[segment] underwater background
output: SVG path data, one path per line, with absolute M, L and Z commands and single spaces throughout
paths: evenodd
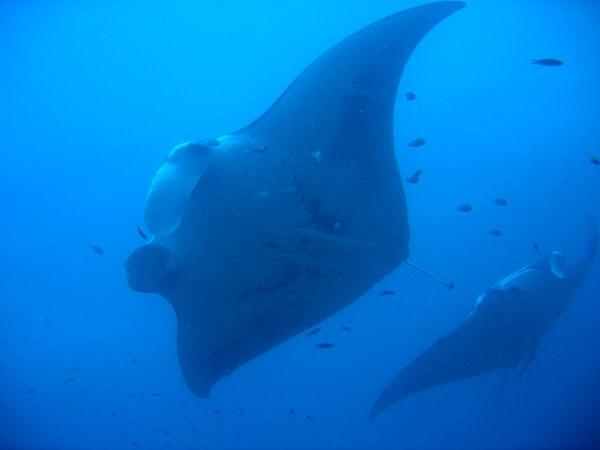
M 395 117 L 395 141 L 398 164 L 404 178 L 422 169 L 418 184 L 405 183 L 411 233 L 410 260 L 456 286 L 451 292 L 404 264 L 345 309 L 320 324 L 319 340 L 335 343 L 333 349 L 317 349 L 315 338 L 300 334 L 246 364 L 215 384 L 208 400 L 195 397 L 183 382 L 176 355 L 176 317 L 169 303 L 157 295 L 143 295 L 128 289 L 122 264 L 133 249 L 143 244 L 135 225 L 143 226 L 143 206 L 151 178 L 172 147 L 184 141 L 224 135 L 260 116 L 306 66 L 342 38 L 388 15 L 422 3 L 402 0 L 253 2 L 61 1 L 0 1 L 0 449 L 15 449 L 390 448 L 595 448 L 600 440 L 600 322 L 599 261 L 557 324 L 542 339 L 538 354 L 522 381 L 510 370 L 501 398 L 502 370 L 427 390 L 396 403 L 370 424 L 367 415 L 382 390 L 404 366 L 463 321 L 480 292 L 551 249 L 566 252 L 569 262 L 581 259 L 586 243 L 586 211 L 600 219 L 600 168 L 589 156 L 600 156 L 600 3 L 593 1 L 524 1 L 476 0 L 435 27 L 416 48 L 401 78 Z M 530 63 L 539 58 L 559 58 L 565 65 L 552 67 Z M 406 145 L 419 136 L 428 142 L 418 149 Z M 474 207 L 468 214 L 455 209 L 466 202 Z M 498 197 L 508 200 L 505 208 L 491 202 Z M 406 101 L 407 90 L 416 93 L 415 101 Z M 383 290 L 395 290 L 395 295 L 379 296 Z

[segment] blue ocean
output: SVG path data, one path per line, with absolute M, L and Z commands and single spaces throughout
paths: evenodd
M 593 0 L 472 0 L 425 5 L 419 0 L 325 1 L 146 1 L 2 0 L 0 14 L 0 449 L 591 449 L 600 447 L 600 259 L 594 260 L 594 222 L 600 219 L 600 3 Z

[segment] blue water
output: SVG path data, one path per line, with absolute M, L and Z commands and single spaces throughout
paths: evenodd
M 309 63 L 345 36 L 387 15 L 420 4 L 405 0 L 257 2 L 97 2 L 4 0 L 0 8 L 0 449 L 34 449 L 353 448 L 594 448 L 600 435 L 600 306 L 598 302 L 599 262 L 558 323 L 544 336 L 536 358 L 522 381 L 511 371 L 499 404 L 502 370 L 425 391 L 395 404 L 370 424 L 367 417 L 375 399 L 395 374 L 433 343 L 457 327 L 486 288 L 537 257 L 534 241 L 542 252 L 561 250 L 574 261 L 584 255 L 586 210 L 600 218 L 600 166 L 591 165 L 588 154 L 600 156 L 600 5 L 593 1 L 525 1 L 475 0 L 433 29 L 417 47 L 401 79 L 396 114 L 395 140 L 399 167 L 404 177 L 422 168 L 421 182 L 405 186 L 411 232 L 411 260 L 457 286 L 450 292 L 407 266 L 402 266 L 349 307 L 320 324 L 322 338 L 337 343 L 330 351 L 318 350 L 302 333 L 236 370 L 215 385 L 208 400 L 195 397 L 184 384 L 176 356 L 176 318 L 169 304 L 159 296 L 136 293 L 127 288 L 122 263 L 141 242 L 135 226 L 141 223 L 145 196 L 154 172 L 174 145 L 189 140 L 220 136 L 245 125 L 262 113 Z M 559 58 L 566 63 L 559 68 L 530 64 L 533 58 Z M 405 145 L 418 136 L 428 141 L 418 150 Z M 474 205 L 467 215 L 454 208 L 462 202 Z M 509 200 L 505 209 L 490 202 L 497 196 Z M 416 101 L 405 101 L 404 91 L 416 92 Z M 396 296 L 378 296 L 382 289 L 395 289 Z M 492 228 L 505 232 L 500 238 L 487 234 Z M 88 245 L 100 246 L 105 254 L 95 254 Z

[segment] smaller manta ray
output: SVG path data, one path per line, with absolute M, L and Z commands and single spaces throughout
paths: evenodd
M 370 414 L 371 421 L 387 407 L 400 400 L 416 393 L 439 385 L 482 374 L 501 368 L 516 368 L 524 359 L 521 375 L 534 358 L 541 336 L 548 331 L 561 315 L 589 272 L 597 252 L 598 242 L 598 226 L 594 218 L 589 214 L 590 230 L 587 253 L 583 261 L 578 264 L 565 264 L 565 254 L 555 251 L 520 269 L 489 289 L 479 296 L 473 309 L 464 322 L 450 335 L 440 340 L 403 369 L 386 388 L 376 402 Z

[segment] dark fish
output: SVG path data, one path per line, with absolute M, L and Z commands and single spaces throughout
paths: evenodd
M 306 334 L 306 337 L 312 336 L 319 332 L 322 329 L 320 328 L 316 328 L 310 331 Z
M 273 249 L 277 249 L 279 247 L 276 243 L 270 242 L 264 242 L 263 245 L 265 247 Z
M 328 343 L 319 343 L 321 344 L 317 344 L 317 347 L 321 349 L 326 349 L 334 347 L 334 344 Z
M 343 326 L 340 328 L 344 331 L 349 332 L 351 333 L 352 331 L 349 327 L 345 326 Z
M 306 417 L 306 419 L 314 423 L 318 422 L 317 421 L 309 415 L 304 416 Z
M 532 60 L 532 63 L 535 64 L 546 66 L 560 66 L 564 64 L 563 61 L 556 59 L 550 58 L 546 58 L 544 59 L 537 59 Z
M 159 393 L 152 393 L 152 396 L 159 397 L 161 397 L 161 394 Z
M 416 97 L 415 93 L 411 92 L 406 92 L 405 95 L 407 100 L 410 101 L 414 100 Z
M 68 372 L 73 373 L 73 372 L 77 372 L 78 370 L 78 368 L 72 368 L 68 370 Z
M 254 147 L 247 150 L 247 152 L 262 153 L 266 152 L 268 150 L 268 146 L 262 146 L 258 147 Z
M 506 200 L 502 198 L 496 198 L 498 199 L 494 199 L 493 202 L 494 203 L 500 206 L 507 206 L 507 204 L 508 204 Z
M 294 408 L 290 408 L 290 412 L 292 415 L 295 414 L 296 410 L 295 412 Z
M 23 394 L 27 395 L 32 393 L 35 392 L 35 389 L 29 389 L 25 391 L 24 390 Z
M 469 204 L 463 204 L 455 208 L 458 209 L 456 210 L 463 212 L 468 212 L 472 210 L 473 209 L 471 205 Z
M 170 435 L 168 434 L 171 434 L 171 430 L 166 430 L 165 429 L 164 434 Z
M 145 240 L 147 240 L 147 236 L 142 230 L 139 225 L 136 225 L 137 230 L 140 236 Z
M 217 409 L 211 412 L 213 413 L 210 414 L 214 415 L 218 414 L 220 411 L 220 409 Z
M 493 236 L 500 236 L 504 233 L 502 231 L 494 229 L 494 230 L 489 231 L 489 234 Z
M 103 249 L 98 246 L 92 245 L 90 244 L 89 246 L 93 252 L 99 255 L 102 255 L 104 253 Z
M 131 363 L 133 365 L 135 365 L 137 361 L 137 358 L 132 358 Z
M 64 383 L 62 384 L 67 384 L 72 382 L 76 379 L 74 378 L 68 378 L 62 382 Z
M 135 441 L 133 441 L 131 442 L 133 446 L 138 447 L 139 447 L 139 444 Z
M 415 184 L 420 181 L 419 180 L 420 175 L 422 172 L 422 170 L 418 170 L 411 176 L 407 178 L 406 177 L 406 181 L 412 184 Z
M 534 250 L 537 252 L 539 249 L 539 247 L 537 243 L 538 242 L 534 242 L 533 245 Z
M 596 157 L 592 155 L 588 155 L 589 159 L 591 164 L 596 165 L 600 165 L 600 160 Z
M 422 138 L 417 138 L 408 144 L 408 146 L 415 147 L 420 147 L 426 144 L 426 140 Z
M 393 295 L 395 294 L 395 291 L 391 290 L 385 290 L 383 291 L 379 294 L 380 296 Z
M 240 436 L 242 434 L 242 430 L 237 430 L 235 433 L 236 436 Z

